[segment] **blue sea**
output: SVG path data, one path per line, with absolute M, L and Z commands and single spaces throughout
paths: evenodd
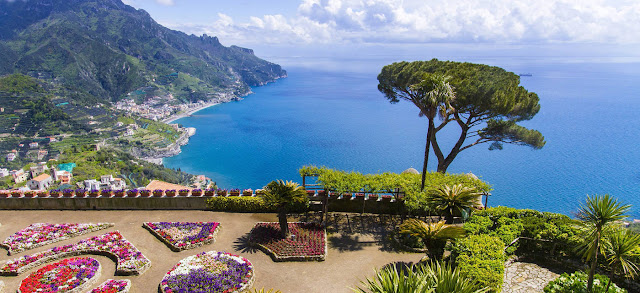
M 390 104 L 377 89 L 377 76 L 381 67 L 394 61 L 441 59 L 482 63 L 501 67 L 516 73 L 533 75 L 521 78 L 521 85 L 540 96 L 541 111 L 531 120 L 522 123 L 527 127 L 539 130 L 545 137 L 547 144 L 540 150 L 506 144 L 503 150 L 488 151 L 488 145 L 481 145 L 463 151 L 450 166 L 449 173 L 473 173 L 493 186 L 489 206 L 501 205 L 573 214 L 588 195 L 608 193 L 632 205 L 632 217 L 640 218 L 640 62 L 636 57 L 614 56 L 591 56 L 587 54 L 536 54 L 532 51 L 503 54 L 485 48 L 481 50 L 436 50 L 433 54 L 411 52 L 342 56 L 305 57 L 273 56 L 274 60 L 288 70 L 289 77 L 267 85 L 253 88 L 253 93 L 241 101 L 214 106 L 177 121 L 184 126 L 197 128 L 197 132 L 179 155 L 164 160 L 165 166 L 208 176 L 223 188 L 260 188 L 276 178 L 302 182 L 297 170 L 303 165 L 310 164 L 363 173 L 400 172 L 410 167 L 421 169 L 427 125 L 426 118 L 419 117 L 417 108 L 408 102 Z M 450 147 L 458 136 L 457 127 L 450 124 L 448 132 L 440 134 L 439 141 Z M 429 169 L 436 170 L 436 158 L 432 154 Z

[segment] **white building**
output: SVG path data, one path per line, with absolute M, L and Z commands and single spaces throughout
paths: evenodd
M 0 168 L 0 177 L 4 177 L 9 176 L 9 172 L 7 168 Z
M 27 180 L 28 176 L 27 172 L 26 174 L 22 169 L 18 170 L 14 170 L 10 171 L 10 176 L 11 174 L 13 178 L 15 183 L 21 183 Z
M 124 181 L 120 178 L 115 178 L 111 175 L 102 175 L 100 179 L 100 187 L 101 189 L 105 189 L 120 190 L 126 188 L 126 185 Z
M 6 157 L 8 162 L 15 160 L 16 156 L 16 154 L 14 153 L 8 153 Z
M 100 190 L 100 182 L 94 179 L 84 180 L 84 188 L 87 190 Z
M 48 174 L 42 174 L 38 176 L 27 182 L 27 186 L 32 190 L 45 190 L 51 185 L 52 181 L 52 177 Z
M 38 142 L 33 142 L 29 144 L 30 149 L 31 148 L 35 148 L 39 147 L 39 146 Z

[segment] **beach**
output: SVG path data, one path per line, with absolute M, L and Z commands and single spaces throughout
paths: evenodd
M 165 123 L 169 124 L 179 119 L 187 117 L 199 111 L 207 108 L 213 106 L 220 104 L 221 103 L 217 101 L 215 102 L 206 102 L 196 107 L 188 109 L 189 110 L 179 112 L 168 117 L 162 120 L 163 123 Z

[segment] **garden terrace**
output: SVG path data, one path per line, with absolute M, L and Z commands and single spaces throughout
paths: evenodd
M 0 211 L 0 239 L 4 239 L 19 230 L 35 222 L 52 222 L 62 218 L 69 222 L 82 222 L 97 221 L 114 223 L 115 227 L 103 231 L 112 231 L 116 229 L 151 261 L 152 265 L 141 275 L 127 277 L 131 282 L 130 293 L 144 293 L 155 292 L 158 285 L 167 272 L 182 259 L 195 254 L 215 250 L 243 256 L 251 261 L 256 274 L 254 288 L 272 288 L 287 292 L 327 292 L 346 293 L 352 291 L 348 288 L 358 285 L 359 281 L 371 276 L 373 269 L 395 262 L 416 262 L 422 258 L 424 254 L 416 253 L 396 253 L 389 249 L 383 233 L 390 230 L 393 224 L 388 216 L 384 216 L 385 224 L 380 223 L 379 217 L 365 217 L 351 220 L 352 228 L 346 227 L 346 219 L 342 216 L 332 219 L 327 241 L 328 245 L 328 256 L 324 262 L 275 262 L 266 254 L 248 245 L 247 236 L 257 222 L 275 222 L 278 218 L 273 214 L 255 213 L 224 213 L 204 211 L 168 211 L 164 210 L 127 212 L 119 211 L 27 211 Z M 207 244 L 194 249 L 180 252 L 173 252 L 154 236 L 141 227 L 143 222 L 205 222 L 213 219 L 225 227 L 217 234 L 215 243 Z M 104 282 L 109 279 L 121 279 L 113 276 L 117 266 L 112 260 L 103 256 L 90 256 L 100 261 L 103 268 L 101 277 L 96 281 L 96 285 Z M 6 284 L 5 292 L 15 292 L 23 277 L 0 276 L 0 280 Z M 25 252 L 12 257 L 0 252 L 0 264 L 29 252 Z M 58 242 L 55 246 L 62 246 L 78 243 L 74 238 Z M 51 247 L 47 246 L 36 249 L 36 253 Z M 97 235 L 103 232 L 93 232 L 86 237 Z M 290 218 L 292 222 L 303 219 Z M 304 221 L 319 220 L 315 217 Z M 291 276 L 295 276 L 295 281 L 291 282 Z M 393 217 L 396 224 L 399 217 Z

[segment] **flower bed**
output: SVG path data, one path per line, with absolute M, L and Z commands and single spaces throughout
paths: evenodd
M 142 225 L 159 239 L 165 243 L 173 251 L 180 251 L 188 249 L 192 249 L 215 241 L 215 237 L 219 230 L 220 224 L 216 222 L 146 222 Z
M 210 251 L 184 258 L 167 273 L 159 285 L 161 292 L 166 293 L 189 292 L 218 292 L 231 293 L 244 292 L 252 286 L 254 279 L 254 272 L 252 264 L 246 259 L 237 255 L 222 252 Z
M 17 253 L 64 240 L 92 232 L 105 229 L 115 225 L 111 223 L 65 223 L 61 224 L 35 223 L 15 233 L 2 242 L 0 246 L 7 248 L 9 255 L 13 253 Z
M 105 255 L 112 258 L 116 261 L 116 274 L 123 275 L 138 275 L 143 273 L 150 265 L 150 261 L 136 248 L 117 231 L 113 231 L 108 233 L 83 240 L 75 244 L 56 247 L 35 254 L 23 256 L 6 262 L 0 269 L 0 275 L 17 275 L 45 263 L 70 256 L 85 254 L 94 254 Z
M 286 239 L 281 237 L 279 223 L 275 222 L 262 222 L 255 225 L 250 234 L 249 242 L 259 247 L 266 253 L 272 256 L 273 261 L 321 261 L 325 260 L 327 251 L 327 241 L 325 228 L 320 225 L 309 223 L 300 222 L 294 223 L 289 223 L 289 227 L 290 233 L 295 236 Z
M 100 276 L 100 263 L 94 258 L 84 257 L 86 258 L 72 258 L 63 260 L 43 267 L 34 272 L 22 281 L 18 293 L 52 292 L 71 293 L 82 292 L 94 282 Z
M 131 285 L 131 281 L 127 279 L 117 280 L 109 279 L 90 292 L 91 293 L 125 293 L 129 292 Z

